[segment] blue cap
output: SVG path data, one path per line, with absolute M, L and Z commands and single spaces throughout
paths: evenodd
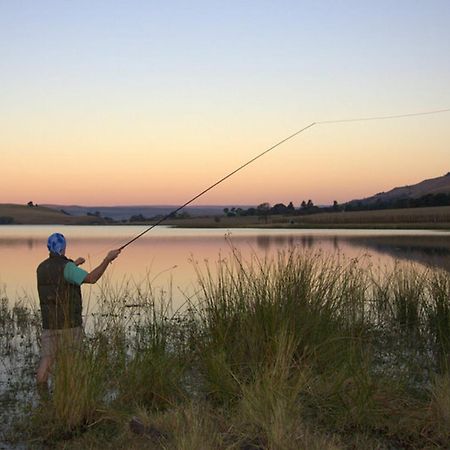
M 65 238 L 62 234 L 58 233 L 53 233 L 55 234 L 50 235 L 48 239 L 47 245 L 48 249 L 50 252 L 55 254 L 62 255 L 66 247 L 66 242 Z

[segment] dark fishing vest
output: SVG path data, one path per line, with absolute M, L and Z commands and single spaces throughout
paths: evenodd
M 67 282 L 64 277 L 64 269 L 66 264 L 72 261 L 64 256 L 56 255 L 52 254 L 37 267 L 37 275 L 38 289 L 42 319 L 42 324 L 44 329 L 58 329 L 78 327 L 82 325 L 82 303 L 81 290 L 79 286 Z

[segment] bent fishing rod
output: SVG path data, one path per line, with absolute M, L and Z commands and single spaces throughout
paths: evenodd
M 236 169 L 226 175 L 211 185 L 177 208 L 176 209 L 160 219 L 154 224 L 136 236 L 125 244 L 120 247 L 119 250 L 122 250 L 145 234 L 169 218 L 173 216 L 182 209 L 193 202 L 200 197 L 218 185 L 258 159 L 280 145 L 316 124 L 316 122 L 314 122 L 301 129 L 277 143 L 245 163 Z
M 134 237 L 119 248 L 119 250 L 122 250 L 151 230 L 165 221 L 196 200 L 238 172 L 268 153 L 301 133 L 311 128 L 316 125 L 329 124 L 335 124 L 355 122 L 393 119 L 404 118 L 428 115 L 450 112 L 450 108 L 442 109 L 422 112 L 392 115 L 362 117 L 345 119 L 321 121 L 313 122 L 278 142 L 251 159 L 243 164 L 220 179 L 165 216 L 160 219 L 155 223 Z

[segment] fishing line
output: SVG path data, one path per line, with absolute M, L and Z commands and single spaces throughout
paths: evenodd
M 390 119 L 405 118 L 419 116 L 429 115 L 442 113 L 446 112 L 450 112 L 450 108 L 442 109 L 423 112 L 402 114 L 396 115 L 377 116 L 343 119 L 335 120 L 331 120 L 316 122 L 316 124 L 329 124 L 340 123 L 353 122 L 364 121 L 383 120 Z
M 122 250 L 148 232 L 165 221 L 190 204 L 205 194 L 224 181 L 255 161 L 284 143 L 310 128 L 316 125 L 334 124 L 356 122 L 380 120 L 405 118 L 450 112 L 450 108 L 443 109 L 421 112 L 394 115 L 374 116 L 344 119 L 321 121 L 313 122 L 278 142 L 251 159 L 223 177 L 171 212 L 160 219 L 154 224 L 146 229 L 124 244 L 118 249 Z

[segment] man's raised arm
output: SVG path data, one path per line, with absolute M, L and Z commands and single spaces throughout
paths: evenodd
M 87 274 L 83 282 L 83 283 L 94 284 L 98 281 L 105 271 L 108 266 L 113 260 L 117 258 L 121 251 L 119 248 L 115 250 L 111 250 L 107 255 L 100 265 Z

